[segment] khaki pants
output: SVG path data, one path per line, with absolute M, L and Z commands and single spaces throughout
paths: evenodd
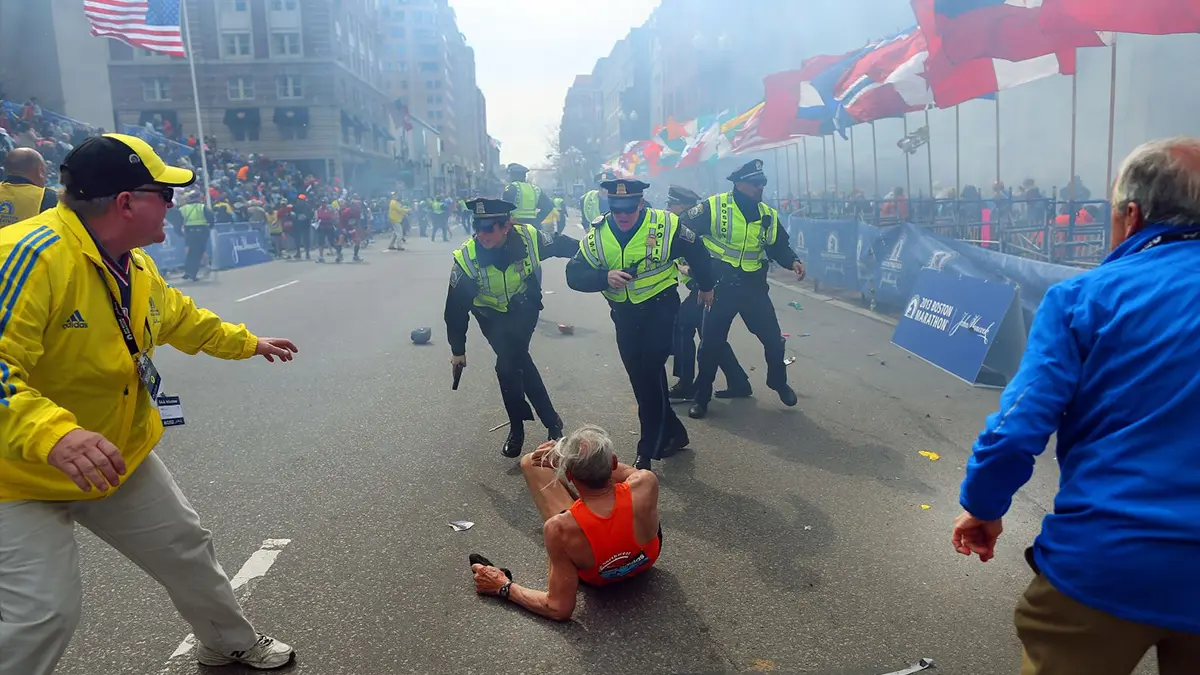
M 152 452 L 109 498 L 92 501 L 68 502 L 21 501 L 0 503 L 0 675 L 50 675 L 66 649 L 81 616 L 82 592 L 74 525 L 77 521 L 135 563 L 166 589 L 174 605 L 202 644 L 225 653 L 249 648 L 258 637 L 238 605 L 228 579 L 216 559 L 210 532 L 202 527 L 198 517 L 158 456 Z
M 1183 633 L 1120 619 L 1077 602 L 1055 589 L 1044 576 L 1038 574 L 1019 601 L 1015 614 L 1016 631 L 1024 647 L 1021 675 L 1130 675 L 1151 647 L 1156 647 L 1160 673 L 1164 675 L 1195 675 L 1200 672 L 1200 635 Z

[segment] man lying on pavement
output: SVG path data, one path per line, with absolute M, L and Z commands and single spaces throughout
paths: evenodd
M 653 472 L 618 463 L 610 436 L 600 427 L 585 425 L 562 440 L 545 442 L 536 451 L 522 457 L 520 465 L 530 491 L 544 521 L 544 539 L 549 561 L 549 591 L 535 591 L 513 583 L 509 571 L 497 568 L 481 556 L 473 555 L 471 559 L 477 593 L 505 598 L 541 616 L 564 621 L 569 619 L 574 611 L 579 581 L 599 587 L 632 577 L 651 568 L 660 554 L 662 535 L 658 517 L 658 480 Z M 569 488 L 573 488 L 579 499 L 572 499 Z

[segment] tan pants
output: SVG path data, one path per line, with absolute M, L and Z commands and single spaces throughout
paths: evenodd
M 1024 647 L 1021 675 L 1130 675 L 1151 647 L 1156 647 L 1161 675 L 1195 675 L 1200 672 L 1200 635 L 1183 633 L 1120 619 L 1077 602 L 1055 589 L 1044 576 L 1038 574 L 1019 601 L 1015 614 L 1016 631 Z
M 82 589 L 74 527 L 80 523 L 147 572 L 166 589 L 175 606 L 202 644 L 226 653 L 247 648 L 258 639 L 253 628 L 242 613 L 227 577 L 218 563 L 210 535 L 156 453 L 151 453 L 112 496 L 100 500 L 71 502 L 16 501 L 0 503 L 0 675 L 51 675 L 65 650 L 81 617 Z

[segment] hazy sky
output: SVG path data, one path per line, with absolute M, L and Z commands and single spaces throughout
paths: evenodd
M 486 97 L 488 133 L 502 142 L 501 160 L 532 166 L 546 161 L 548 131 L 560 121 L 565 94 L 577 74 L 590 74 L 597 59 L 608 55 L 614 44 L 647 19 L 659 0 L 449 0 L 468 44 L 475 49 L 478 84 Z

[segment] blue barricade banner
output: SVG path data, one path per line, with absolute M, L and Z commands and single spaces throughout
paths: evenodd
M 913 292 L 894 331 L 892 343 L 971 384 L 1002 387 L 1014 376 L 1024 349 L 1025 330 L 1021 312 L 1017 311 L 1017 287 L 1009 283 L 995 282 L 951 272 L 922 269 L 917 274 Z
M 266 247 L 267 243 L 263 232 L 256 229 L 251 230 L 213 231 L 210 238 L 211 267 L 221 270 L 248 266 L 272 261 L 272 256 Z
M 166 239 L 160 244 L 153 244 L 142 249 L 152 259 L 161 272 L 183 267 L 186 255 L 186 249 L 183 235 L 169 225 L 164 228 Z
M 1012 256 L 935 234 L 923 228 L 906 223 L 876 228 L 860 221 L 832 221 L 791 217 L 788 226 L 794 248 L 808 269 L 809 275 L 822 285 L 856 291 L 872 299 L 882 309 L 901 310 L 911 298 L 920 273 L 926 269 L 1014 285 L 1018 290 L 1024 326 L 1031 325 L 1033 315 L 1049 287 L 1082 272 L 1080 269 Z M 848 242 L 855 240 L 857 263 L 850 259 Z

